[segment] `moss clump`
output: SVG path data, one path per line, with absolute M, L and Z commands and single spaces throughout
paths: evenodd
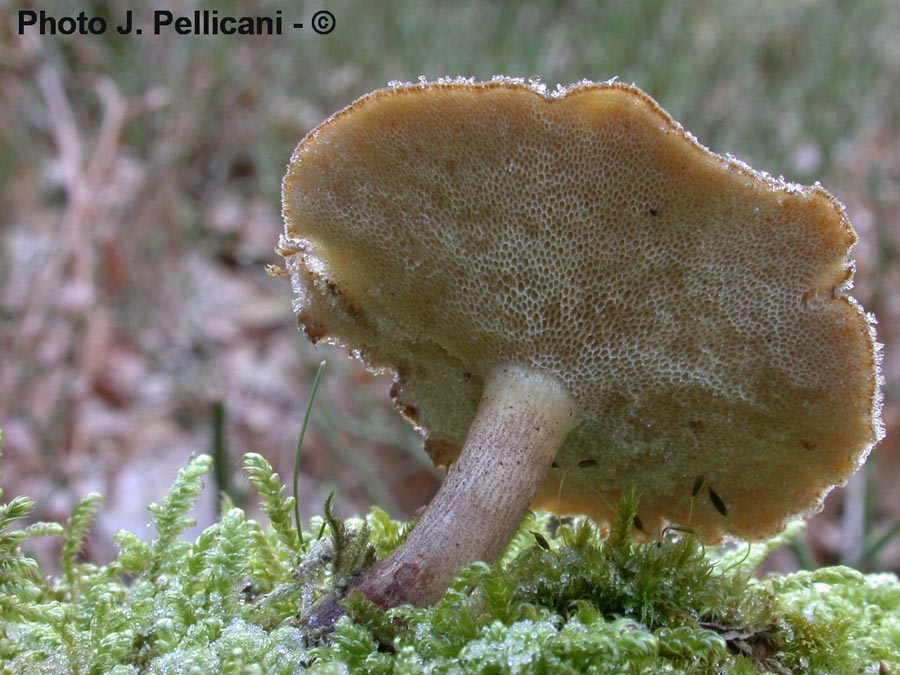
M 632 537 L 636 499 L 623 499 L 615 526 L 604 540 L 586 519 L 561 524 L 544 516 L 530 516 L 496 565 L 477 563 L 465 569 L 439 603 L 429 609 L 397 608 L 385 613 L 357 594 L 346 602 L 349 613 L 328 637 L 309 634 L 297 619 L 317 602 L 342 590 L 372 557 L 387 555 L 403 537 L 403 527 L 376 509 L 364 519 L 316 519 L 302 536 L 291 522 L 292 501 L 265 459 L 250 453 L 244 460 L 247 478 L 259 491 L 270 525 L 265 528 L 226 502 L 220 520 L 191 543 L 180 538 L 212 462 L 205 455 L 194 459 L 180 473 L 166 500 L 150 509 L 158 537 L 149 543 L 128 532 L 117 533 L 118 558 L 100 567 L 76 562 L 79 549 L 100 501 L 95 494 L 84 499 L 66 527 L 46 523 L 14 530 L 14 522 L 26 516 L 32 502 L 20 497 L 0 506 L 0 673 L 97 673 L 128 674 L 295 673 L 730 673 L 900 673 L 900 584 L 894 575 L 863 575 L 844 567 L 756 579 L 751 571 L 780 540 L 733 550 L 706 551 L 689 532 L 670 531 L 656 543 L 637 543 Z M 63 536 L 61 575 L 47 578 L 21 548 L 29 536 Z

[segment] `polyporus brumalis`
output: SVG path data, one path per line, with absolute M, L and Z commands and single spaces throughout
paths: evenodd
M 832 486 L 846 481 L 880 437 L 878 359 L 872 320 L 848 294 L 853 268 L 847 253 L 857 238 L 841 204 L 822 188 L 792 185 L 705 149 L 639 88 L 618 83 L 581 83 L 549 93 L 541 85 L 499 77 L 487 83 L 459 80 L 393 86 L 364 96 L 311 131 L 296 148 L 283 184 L 285 234 L 279 246 L 296 290 L 299 321 L 310 340 L 342 344 L 371 368 L 395 372 L 392 396 L 401 412 L 422 431 L 428 453 L 449 475 L 403 546 L 362 576 L 357 587 L 382 606 L 431 603 L 465 563 L 496 558 L 531 504 L 563 514 L 587 514 L 603 524 L 623 490 L 637 490 L 640 528 L 656 534 L 668 523 L 688 524 L 706 543 L 718 543 L 727 535 L 753 540 L 775 534 L 795 514 L 815 512 Z

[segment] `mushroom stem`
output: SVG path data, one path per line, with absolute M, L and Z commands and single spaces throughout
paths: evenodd
M 364 574 L 356 586 L 371 600 L 385 608 L 407 603 L 423 606 L 438 600 L 462 567 L 477 560 L 493 561 L 505 547 L 542 485 L 548 470 L 566 437 L 578 421 L 579 413 L 575 402 L 557 381 L 551 377 L 518 367 L 497 368 L 489 375 L 467 439 L 458 458 L 438 492 L 403 545 Z

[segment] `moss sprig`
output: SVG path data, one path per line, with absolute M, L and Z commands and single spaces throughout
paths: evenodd
M 68 588 L 75 589 L 78 577 L 76 566 L 76 559 L 82 551 L 88 533 L 104 500 L 101 494 L 93 492 L 82 498 L 75 508 L 65 528 L 61 556 L 62 568 Z
M 259 494 L 261 509 L 269 519 L 270 524 L 279 540 L 290 549 L 296 549 L 300 544 L 299 532 L 292 521 L 292 512 L 296 501 L 294 497 L 287 495 L 287 488 L 282 482 L 279 475 L 262 455 L 255 453 L 247 453 L 243 460 L 243 468 L 249 482 L 255 487 Z
M 161 505 L 154 503 L 149 506 L 150 513 L 157 530 L 157 536 L 152 545 L 157 555 L 153 556 L 154 563 L 151 567 L 152 573 L 159 572 L 164 561 L 169 561 L 174 565 L 182 556 L 171 555 L 172 550 L 186 551 L 187 547 L 182 543 L 177 542 L 178 536 L 186 529 L 196 524 L 195 519 L 189 514 L 204 488 L 203 477 L 212 470 L 212 457 L 204 454 L 191 459 L 187 465 L 179 471 L 172 487 Z M 166 555 L 158 555 L 164 551 L 169 553 Z

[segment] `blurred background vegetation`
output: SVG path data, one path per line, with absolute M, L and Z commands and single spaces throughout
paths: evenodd
M 689 1 L 613 0 L 454 2 L 228 2 L 204 4 L 158 0 L 144 11 L 124 2 L 22 4 L 0 0 L 0 426 L 7 432 L 3 464 L 7 493 L 37 497 L 40 518 L 65 518 L 72 503 L 89 490 L 101 490 L 108 499 L 88 556 L 108 560 L 111 532 L 122 526 L 144 532 L 147 503 L 160 497 L 188 455 L 218 446 L 231 457 L 219 487 L 227 487 L 241 452 L 262 451 L 287 475 L 315 368 L 323 357 L 330 362 L 311 421 L 302 466 L 301 497 L 304 516 L 318 514 L 327 491 L 336 487 L 338 512 L 348 516 L 376 503 L 403 518 L 428 501 L 439 480 L 422 451 L 418 437 L 389 407 L 389 375 L 372 376 L 333 348 L 313 349 L 293 324 L 288 283 L 265 275 L 280 229 L 279 188 L 288 158 L 299 139 L 326 116 L 387 81 L 448 76 L 538 76 L 548 84 L 615 78 L 638 84 L 713 151 L 735 154 L 753 166 L 798 182 L 820 181 L 844 203 L 860 236 L 855 296 L 879 318 L 879 340 L 885 344 L 886 439 L 846 489 L 835 491 L 811 525 L 806 542 L 772 563 L 785 568 L 842 561 L 872 568 L 900 568 L 900 506 L 898 430 L 900 378 L 900 241 L 900 6 L 895 0 Z M 315 10 L 331 10 L 337 26 L 326 36 L 307 29 L 270 37 L 143 35 L 63 36 L 16 35 L 16 11 L 24 7 L 71 15 L 82 9 L 118 22 L 130 8 L 145 22 L 152 9 L 216 9 L 223 15 L 285 14 L 285 22 L 310 20 Z M 215 517 L 216 503 L 209 503 L 204 517 Z

